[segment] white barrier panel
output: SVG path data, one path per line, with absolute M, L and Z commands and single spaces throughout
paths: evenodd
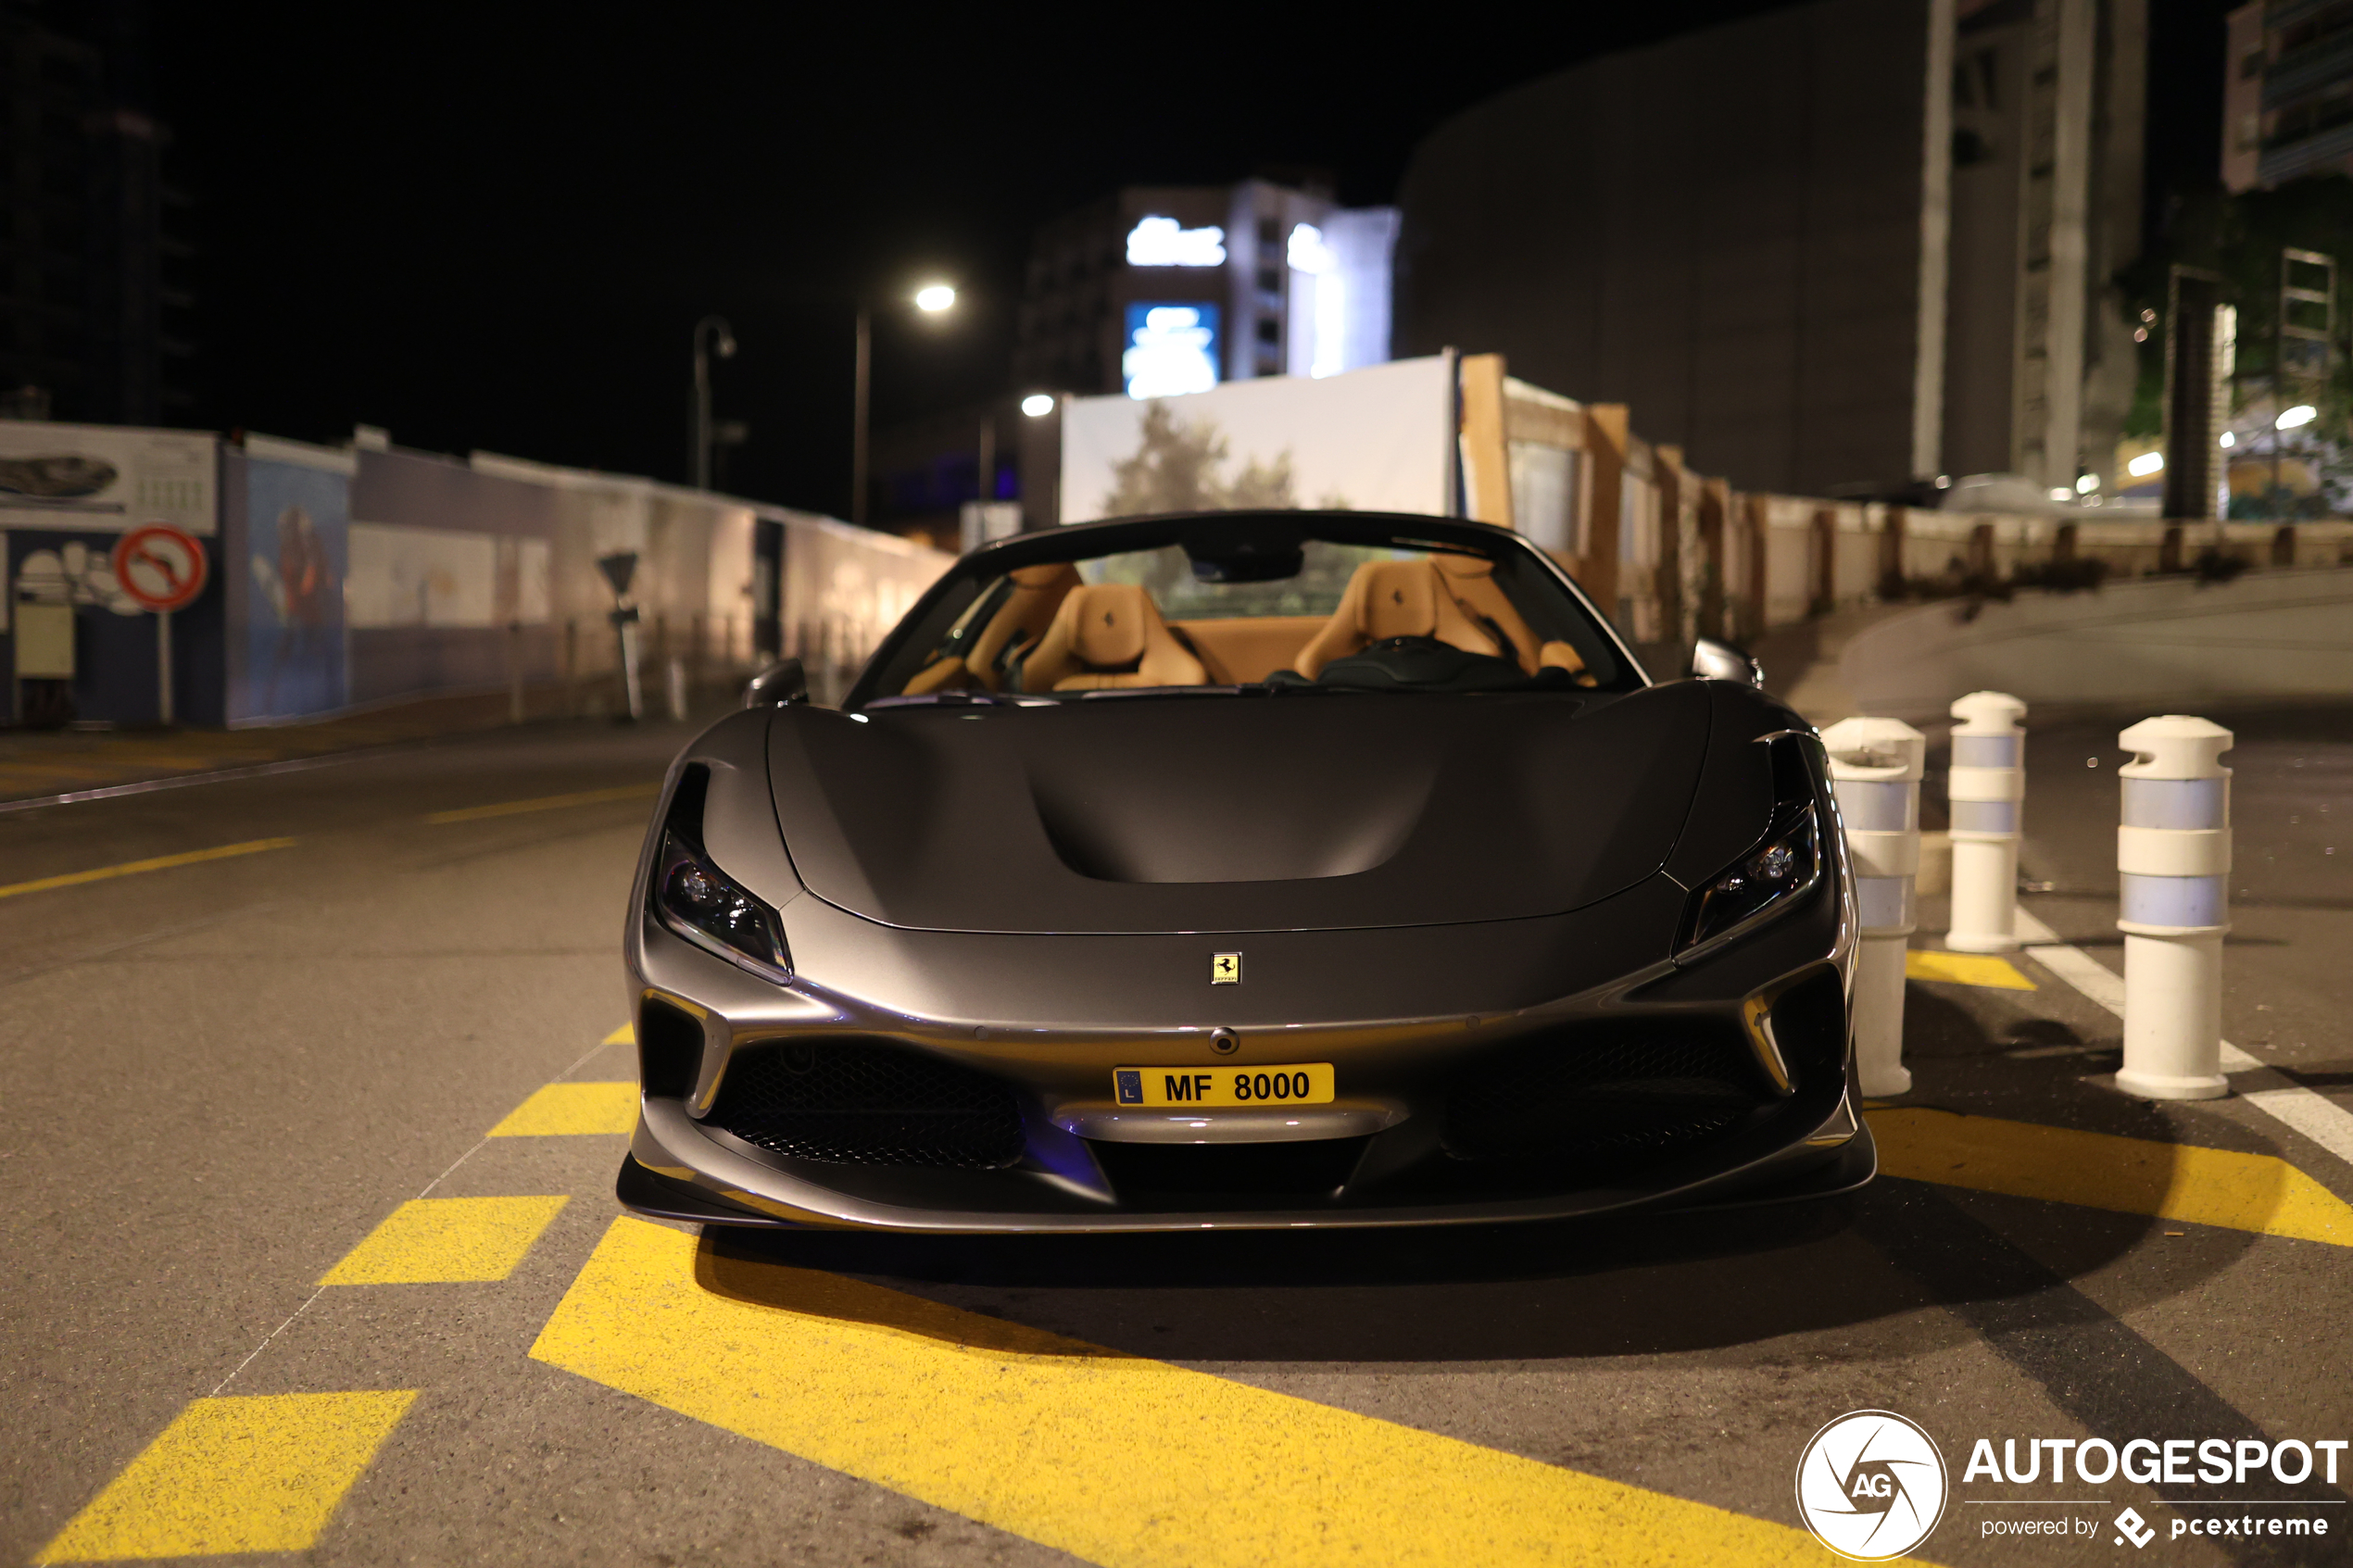
M 2229 1091 L 2220 1069 L 2221 948 L 2228 924 L 2227 884 L 2232 848 L 2229 821 L 2229 771 L 2218 759 L 2235 741 L 2232 732 L 2200 718 L 2171 715 L 2145 720 L 2120 734 L 2120 745 L 2136 754 L 2122 769 L 2118 856 L 2120 887 L 2120 930 L 2125 934 L 2124 1062 L 2117 1085 L 2142 1098 L 2171 1099 L 2220 1098 Z
M 1914 930 L 1913 887 L 1919 862 L 1919 797 L 1926 739 L 1913 727 L 1893 719 L 1851 717 L 1822 732 L 1855 879 L 1860 930 L 1854 989 L 1856 1060 L 1862 1093 L 1875 1098 L 1908 1093 L 1912 1077 L 1901 1062 L 1906 940 Z
M 1949 711 L 1956 720 L 1948 782 L 1953 862 L 1949 947 L 1964 952 L 1999 952 L 2017 948 L 2015 923 L 2017 868 L 2024 781 L 2022 717 L 2027 705 L 2005 693 L 1980 691 L 1954 701 Z

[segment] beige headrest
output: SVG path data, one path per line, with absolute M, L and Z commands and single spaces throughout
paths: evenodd
M 1141 658 L 1146 648 L 1148 625 L 1154 613 L 1145 589 L 1134 584 L 1108 583 L 1073 590 L 1072 598 L 1077 600 L 1073 634 L 1073 651 L 1084 664 L 1098 669 L 1131 666 Z
M 1445 553 L 1436 553 L 1430 558 L 1441 571 L 1450 577 L 1460 579 L 1491 576 L 1495 565 L 1491 559 L 1478 556 Z
M 1438 620 L 1436 583 L 1428 564 L 1421 559 L 1378 563 L 1372 566 L 1364 605 L 1362 633 L 1374 643 L 1396 636 L 1427 636 L 1432 633 Z

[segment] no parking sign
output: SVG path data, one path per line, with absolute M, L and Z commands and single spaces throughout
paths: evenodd
M 145 609 L 166 614 L 188 605 L 201 593 L 208 576 L 207 558 L 200 541 L 182 530 L 164 524 L 145 524 L 126 532 L 111 555 L 114 574 L 123 592 Z

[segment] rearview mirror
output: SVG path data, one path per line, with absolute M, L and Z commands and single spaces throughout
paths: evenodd
M 1284 581 L 1296 576 L 1303 567 L 1302 535 L 1295 526 L 1261 518 L 1243 520 L 1208 520 L 1190 527 L 1181 541 L 1197 581 L 1214 583 L 1240 583 Z
M 808 699 L 807 678 L 802 661 L 797 658 L 788 658 L 773 664 L 754 677 L 745 687 L 743 705 L 747 709 L 797 703 L 805 703 Z
M 1766 679 L 1758 662 L 1742 650 L 1723 643 L 1703 638 L 1694 642 L 1688 672 L 1692 678 L 1736 681 L 1762 687 Z

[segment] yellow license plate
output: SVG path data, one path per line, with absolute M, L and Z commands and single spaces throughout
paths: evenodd
M 1329 1063 L 1238 1067 L 1189 1068 L 1127 1067 L 1114 1069 L 1114 1092 L 1119 1104 L 1130 1106 L 1188 1108 L 1277 1106 L 1329 1103 L 1335 1098 L 1335 1072 Z

